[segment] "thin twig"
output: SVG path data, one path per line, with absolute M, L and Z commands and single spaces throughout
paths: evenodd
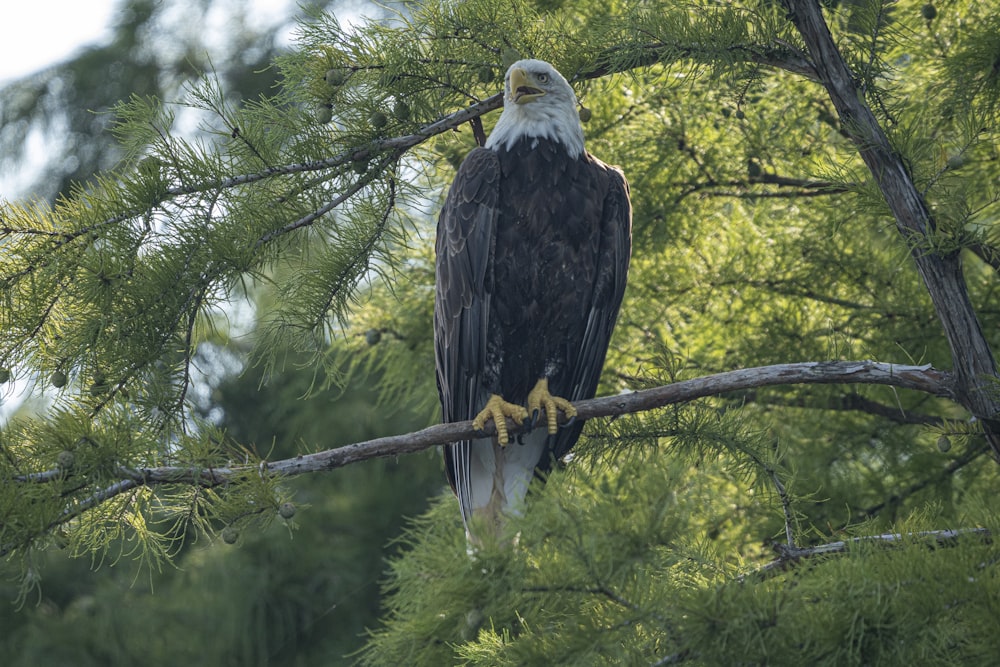
M 308 214 L 260 237 L 255 245 L 255 249 L 260 247 L 280 236 L 313 224 L 317 220 L 339 206 L 362 189 L 376 180 L 387 166 L 399 158 L 405 149 L 398 149 L 381 159 L 375 169 L 371 169 L 348 188 L 323 206 Z
M 956 472 L 979 458 L 988 452 L 990 448 L 986 443 L 982 443 L 978 446 L 970 447 L 963 454 L 952 461 L 937 474 L 917 481 L 902 491 L 893 494 L 886 500 L 858 511 L 855 515 L 862 518 L 874 516 L 888 505 L 898 502 L 933 484 L 949 478 Z
M 742 575 L 736 580 L 742 583 L 750 578 L 759 579 L 783 571 L 804 559 L 847 552 L 853 546 L 864 544 L 876 544 L 888 546 L 898 545 L 905 540 L 923 539 L 927 538 L 939 545 L 950 543 L 964 536 L 977 536 L 991 540 L 991 531 L 986 528 L 966 528 L 962 529 L 934 530 L 911 533 L 892 533 L 857 537 L 810 547 L 789 548 L 781 545 L 774 545 L 780 557 L 749 573 Z
M 784 519 L 787 547 L 792 549 L 797 548 L 794 541 L 793 522 L 793 515 L 791 509 L 791 502 L 785 486 L 772 466 L 768 465 L 764 468 L 768 472 L 780 498 Z

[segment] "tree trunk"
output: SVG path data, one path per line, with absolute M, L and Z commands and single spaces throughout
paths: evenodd
M 936 250 L 933 237 L 934 221 L 901 156 L 894 151 L 834 42 L 817 0 L 788 0 L 792 20 L 805 42 L 819 77 L 837 110 L 843 125 L 872 174 L 895 219 L 897 228 L 908 244 L 918 271 L 928 291 L 950 347 L 956 382 L 956 398 L 975 416 L 984 422 L 984 429 L 993 449 L 995 458 L 1000 462 L 1000 441 L 991 422 L 1000 409 L 1000 403 L 995 399 L 998 377 L 994 358 L 969 298 L 958 251 L 943 253 Z

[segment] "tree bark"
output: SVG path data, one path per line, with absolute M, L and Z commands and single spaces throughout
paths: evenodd
M 993 419 L 1000 410 L 1000 403 L 995 399 L 998 376 L 994 358 L 969 297 L 962 269 L 959 251 L 943 253 L 935 250 L 934 223 L 925 200 L 917 189 L 902 157 L 894 151 L 834 41 L 817 0 L 787 0 L 792 20 L 807 46 L 816 71 L 837 110 L 844 127 L 873 176 L 895 220 L 897 228 L 908 244 L 917 269 L 929 293 L 950 348 L 956 381 L 956 399 L 973 414 L 982 421 L 996 459 L 1000 462 L 1000 441 Z
M 953 376 L 927 365 L 913 366 L 861 360 L 853 361 L 802 362 L 735 370 L 676 382 L 668 385 L 575 402 L 579 419 L 625 415 L 721 394 L 769 386 L 804 384 L 875 384 L 913 390 L 953 400 Z M 211 487 L 229 483 L 251 473 L 278 476 L 291 476 L 335 469 L 368 459 L 394 457 L 457 441 L 496 433 L 492 421 L 481 431 L 474 429 L 470 420 L 436 425 L 412 433 L 384 437 L 283 460 L 261 463 L 256 466 L 237 466 L 216 468 L 174 467 L 142 468 L 119 468 L 117 476 L 136 485 L 185 483 Z M 25 474 L 12 480 L 21 483 L 48 483 L 62 478 L 62 471 L 55 470 Z M 524 426 L 508 419 L 508 431 L 512 434 L 523 432 Z
M 935 369 L 929 365 L 913 366 L 861 360 L 853 361 L 802 362 L 736 370 L 676 382 L 668 385 L 576 402 L 579 419 L 624 415 L 732 392 L 770 386 L 802 384 L 876 384 L 917 391 L 955 401 L 952 374 Z M 474 429 L 471 421 L 437 424 L 413 433 L 379 438 L 283 460 L 220 467 L 174 466 L 139 468 L 120 466 L 115 471 L 116 481 L 83 497 L 76 497 L 69 501 L 59 518 L 44 530 L 49 530 L 74 519 L 111 498 L 147 486 L 185 484 L 211 488 L 238 482 L 250 475 L 286 477 L 335 469 L 368 459 L 393 457 L 496 432 L 492 421 L 481 431 Z M 1 480 L 0 484 L 49 484 L 65 479 L 67 471 L 58 469 L 28 473 Z M 524 431 L 524 426 L 508 420 L 508 432 L 514 434 Z M 0 558 L 18 546 L 0 543 Z

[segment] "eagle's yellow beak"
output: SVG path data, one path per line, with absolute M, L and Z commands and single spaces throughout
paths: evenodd
M 509 99 L 517 104 L 522 104 L 533 101 L 538 98 L 545 95 L 544 91 L 532 85 L 533 81 L 527 72 L 522 68 L 519 67 L 512 70 L 510 74 L 510 90 Z

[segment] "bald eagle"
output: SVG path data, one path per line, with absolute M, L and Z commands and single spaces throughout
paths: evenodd
M 583 427 L 571 402 L 594 396 L 623 295 L 631 250 L 631 209 L 628 186 L 622 173 L 587 154 L 573 87 L 551 65 L 538 59 L 514 62 L 505 75 L 505 108 L 484 147 L 474 149 L 461 164 L 439 217 L 436 244 L 435 350 L 438 389 L 445 423 L 472 419 L 479 430 L 493 420 L 497 435 L 447 445 L 445 451 L 447 477 L 457 497 L 468 536 L 477 540 L 476 529 L 497 534 L 504 514 L 519 512 L 535 470 L 544 472 L 575 445 Z M 510 442 L 505 418 L 533 427 L 543 408 L 547 422 Z M 562 411 L 570 422 L 559 428 L 557 411 Z

